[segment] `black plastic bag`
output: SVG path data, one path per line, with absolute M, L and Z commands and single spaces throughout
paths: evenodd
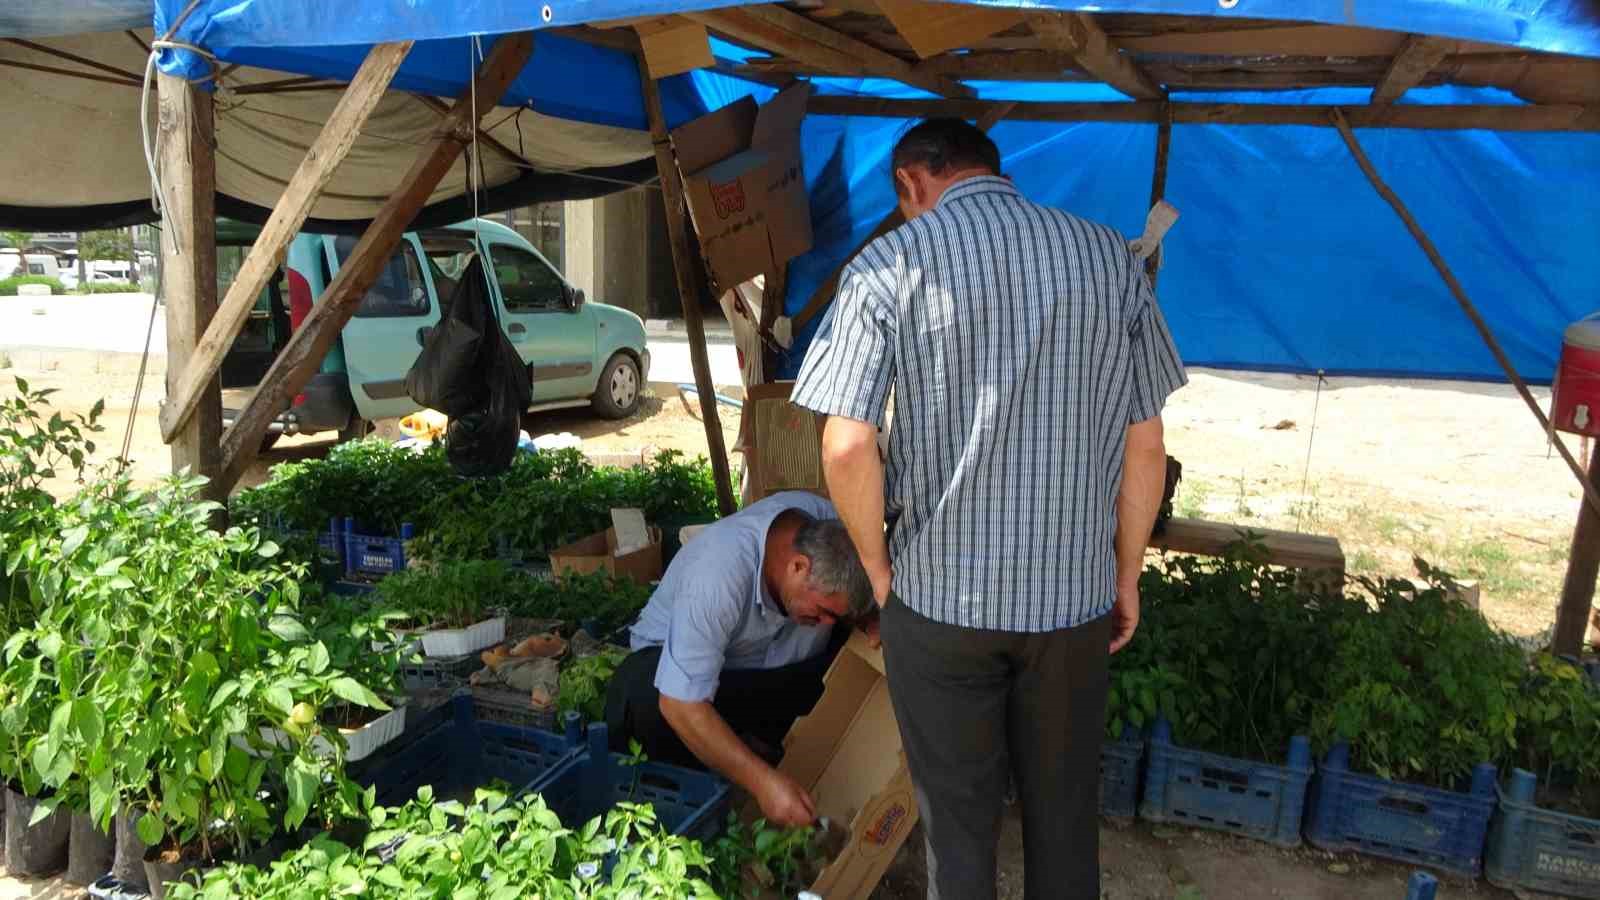
M 439 411 L 453 419 L 485 408 L 490 401 L 487 369 L 498 349 L 493 339 L 500 331 L 491 313 L 485 273 L 479 257 L 474 256 L 458 281 L 450 302 L 448 315 L 426 338 L 422 351 L 406 376 L 405 385 L 408 395 L 421 406 Z
M 486 362 L 487 402 L 483 408 L 452 420 L 446 434 L 446 456 L 455 471 L 464 476 L 479 477 L 497 474 L 508 469 L 517 451 L 521 429 L 521 416 L 531 402 L 531 376 L 515 347 L 496 327 Z

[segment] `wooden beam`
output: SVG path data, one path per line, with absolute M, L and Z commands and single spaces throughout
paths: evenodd
M 1393 59 L 1380 84 L 1374 89 L 1370 102 L 1375 105 L 1391 104 L 1408 90 L 1416 86 L 1440 63 L 1455 50 L 1456 41 L 1438 37 L 1411 35 Z
M 206 328 L 188 365 L 178 369 L 169 361 L 169 370 L 182 372 L 159 417 L 163 439 L 170 442 L 188 420 L 199 401 L 202 388 L 217 376 L 223 359 L 251 314 L 257 299 L 280 264 L 288 246 L 303 225 L 313 207 L 353 145 L 412 46 L 410 41 L 374 45 L 294 173 L 241 266 L 216 316 Z
M 142 86 L 142 76 L 129 71 L 63 50 L 19 38 L 6 38 L 7 42 L 36 52 L 79 64 L 115 76 Z
M 1158 124 L 1150 205 L 1152 209 L 1165 198 L 1172 125 L 1170 105 Z M 1159 265 L 1162 251 L 1158 249 L 1146 261 L 1146 270 L 1153 292 L 1157 286 Z
M 681 179 L 664 115 L 658 85 L 641 55 L 638 61 L 640 79 L 663 196 L 665 215 L 678 293 L 685 319 L 686 333 L 721 515 L 731 515 L 736 510 L 726 447 L 711 375 L 701 307 L 702 299 L 706 292 L 706 272 L 689 244 L 689 215 Z
M 471 140 L 479 118 L 494 108 L 530 58 L 534 42 L 531 32 L 506 35 L 496 41 L 468 89 L 457 98 L 450 117 L 442 121 L 377 214 L 301 326 L 292 335 L 247 405 L 223 437 L 224 479 L 232 485 L 254 457 L 271 422 L 304 387 L 368 289 L 389 260 L 414 217 Z
M 1578 655 L 1582 649 L 1590 624 L 1597 578 L 1600 574 L 1600 513 L 1593 504 L 1580 500 L 1578 520 L 1573 535 L 1551 649 L 1554 653 Z M 1587 471 L 1592 475 L 1600 471 L 1600 442 L 1597 443 Z
M 531 162 L 485 131 L 480 123 L 477 130 L 478 139 L 516 166 L 523 169 L 531 169 L 535 168 Z M 418 94 L 407 94 L 443 117 L 449 117 L 451 107 L 443 101 L 431 96 Z
M 183 371 L 194 357 L 199 336 L 205 331 L 217 307 L 215 267 L 215 143 L 212 93 L 177 77 L 158 72 L 156 85 L 158 101 L 156 156 L 159 163 L 165 227 L 161 228 L 162 287 L 166 308 L 169 396 L 177 373 Z M 169 439 L 173 472 L 187 471 L 211 479 L 202 493 L 211 500 L 224 500 L 230 483 L 220 478 L 222 460 L 217 442 L 221 432 L 221 382 L 214 374 L 202 383 L 196 397 L 197 409 L 186 425 Z
M 911 62 L 793 12 L 776 6 L 748 6 L 686 14 L 690 18 L 715 31 L 768 52 L 818 66 L 820 70 L 841 75 L 874 75 L 893 79 L 944 97 L 971 97 L 975 92 L 950 78 L 919 73 Z
M 21 69 L 111 84 L 137 89 L 142 88 L 142 83 L 137 81 L 129 81 L 123 78 L 80 71 L 10 59 L 0 59 L 0 67 Z
M 879 237 L 900 226 L 905 221 L 901 210 L 897 207 L 881 220 L 869 235 L 845 259 L 813 293 L 799 313 L 792 320 L 793 331 L 798 332 L 831 304 L 844 269 L 864 248 Z M 987 133 L 1019 104 L 1012 101 L 1001 101 L 990 105 L 976 118 L 976 127 Z
M 1347 106 L 1272 104 L 1172 103 L 1174 124 L 1271 125 L 1299 125 L 1331 128 L 1330 111 L 1340 109 L 1354 127 L 1381 127 L 1430 130 L 1478 130 L 1550 132 L 1600 131 L 1600 109 L 1577 105 L 1513 106 L 1491 105 L 1439 105 Z M 898 100 L 820 94 L 809 101 L 808 111 L 815 115 L 870 116 L 904 119 L 951 116 L 975 119 L 999 102 L 982 100 Z M 1103 103 L 1018 102 L 1009 117 L 1026 121 L 1158 123 L 1162 114 L 1162 103 L 1144 101 Z
M 918 65 L 918 71 L 960 79 L 1013 80 L 1062 80 L 1083 81 L 1089 76 L 1079 68 L 1078 60 L 1073 54 L 1047 50 L 1019 50 L 999 52 L 944 54 L 928 58 Z
M 1435 268 L 1475 329 L 1539 424 L 1541 432 L 1547 435 L 1580 484 L 1589 503 L 1600 514 L 1600 493 L 1562 440 L 1553 431 L 1548 417 L 1447 264 L 1432 241 L 1397 195 L 1383 180 L 1365 153 L 1344 114 L 1337 107 L 1331 114 L 1332 120 L 1355 160 L 1378 194 L 1391 206 Z
M 1135 99 L 1159 100 L 1165 98 L 1165 92 L 1130 57 L 1123 54 L 1120 49 L 1088 15 L 1077 13 L 1052 13 L 1041 13 L 1030 19 L 1030 27 L 1047 49 L 1072 54 L 1081 67 L 1107 84 Z

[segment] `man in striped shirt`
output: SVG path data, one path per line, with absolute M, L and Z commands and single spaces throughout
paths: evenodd
M 881 627 L 889 684 L 928 838 L 929 898 L 984 900 L 995 896 L 996 846 L 1007 776 L 1014 776 L 1022 804 L 1027 898 L 1099 898 L 1097 757 L 1105 724 L 1108 657 L 1131 640 L 1139 620 L 1138 572 L 1162 496 L 1165 466 L 1160 409 L 1186 377 L 1150 286 L 1123 237 L 1103 226 L 1029 202 L 1000 172 L 999 150 L 980 130 L 960 120 L 929 120 L 908 131 L 892 153 L 892 175 L 907 224 L 869 244 L 845 271 L 837 298 L 802 367 L 793 401 L 828 416 L 822 449 L 830 494 L 858 549 L 883 609 Z M 874 439 L 892 387 L 896 406 L 886 472 Z

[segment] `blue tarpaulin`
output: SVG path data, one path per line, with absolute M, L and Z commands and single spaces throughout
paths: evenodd
M 1180 125 L 1173 129 L 1166 197 L 1183 213 L 1168 241 L 1159 292 L 1182 353 L 1191 364 L 1305 372 L 1499 379 L 1502 375 L 1421 251 L 1367 182 L 1332 128 Z M 1537 381 L 1551 378 L 1563 325 L 1594 310 L 1600 271 L 1600 134 L 1367 129 L 1359 134 L 1376 165 L 1428 230 L 1523 374 Z M 347 0 L 337 3 L 266 0 L 156 0 L 155 29 L 161 35 L 192 5 L 173 37 L 235 63 L 347 79 L 374 42 L 407 38 L 421 41 L 396 80 L 398 87 L 446 96 L 462 91 L 470 71 L 470 36 L 493 34 L 717 6 L 712 0 Z M 1076 10 L 1262 18 L 1368 27 L 1485 41 L 1534 50 L 1600 57 L 1600 19 L 1589 0 L 1251 0 L 1224 11 L 1215 0 L 1111 0 L 1090 4 L 1067 1 L 1013 4 Z M 1136 235 L 1147 210 L 1155 134 L 1153 124 L 1007 122 L 993 129 L 1007 171 L 1028 195 Z M 811 116 L 802 134 L 816 249 L 791 263 L 787 309 L 792 315 L 893 205 L 886 157 L 904 121 Z M 533 61 L 503 101 L 565 118 L 633 128 L 645 127 L 634 63 L 622 55 L 549 34 L 539 36 Z M 672 124 L 764 88 L 708 72 L 666 81 L 663 101 Z M 981 96 L 1028 99 L 1121 101 L 1103 86 L 977 84 Z M 1234 102 L 1367 103 L 1367 90 L 1204 96 Z M 1520 103 L 1491 89 L 1435 88 L 1408 92 L 1407 103 Z M 919 96 L 900 84 L 868 80 L 818 79 L 818 90 L 895 97 Z M 170 51 L 161 62 L 166 70 L 198 78 L 208 65 L 193 54 Z M 25 9 L 49 19 L 49 5 L 0 0 L 0 32 Z M 106 17 L 150 0 L 95 0 L 94 10 Z M 809 335 L 802 335 L 785 368 L 792 373 Z

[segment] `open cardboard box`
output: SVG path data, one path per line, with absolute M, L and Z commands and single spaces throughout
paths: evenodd
M 810 714 L 797 720 L 785 740 L 785 754 L 780 769 L 812 794 L 819 815 L 848 826 L 849 841 L 810 889 L 828 900 L 865 900 L 873 892 L 918 818 L 918 808 L 889 694 L 881 650 L 870 647 L 864 634 L 857 632 L 850 637 L 825 676 L 825 691 Z
M 680 126 L 671 133 L 690 215 L 717 294 L 726 291 L 755 276 L 778 272 L 786 262 L 812 248 L 812 232 L 800 148 L 800 127 L 811 92 L 810 83 L 802 82 L 783 91 L 761 107 L 748 97 Z
M 610 528 L 551 551 L 550 561 L 553 574 L 589 574 L 602 571 L 614 575 L 626 575 L 643 585 L 661 579 L 663 572 L 662 549 L 662 534 L 659 528 L 650 527 L 650 544 L 640 549 L 620 556 L 616 555 L 617 535 L 615 528 Z

